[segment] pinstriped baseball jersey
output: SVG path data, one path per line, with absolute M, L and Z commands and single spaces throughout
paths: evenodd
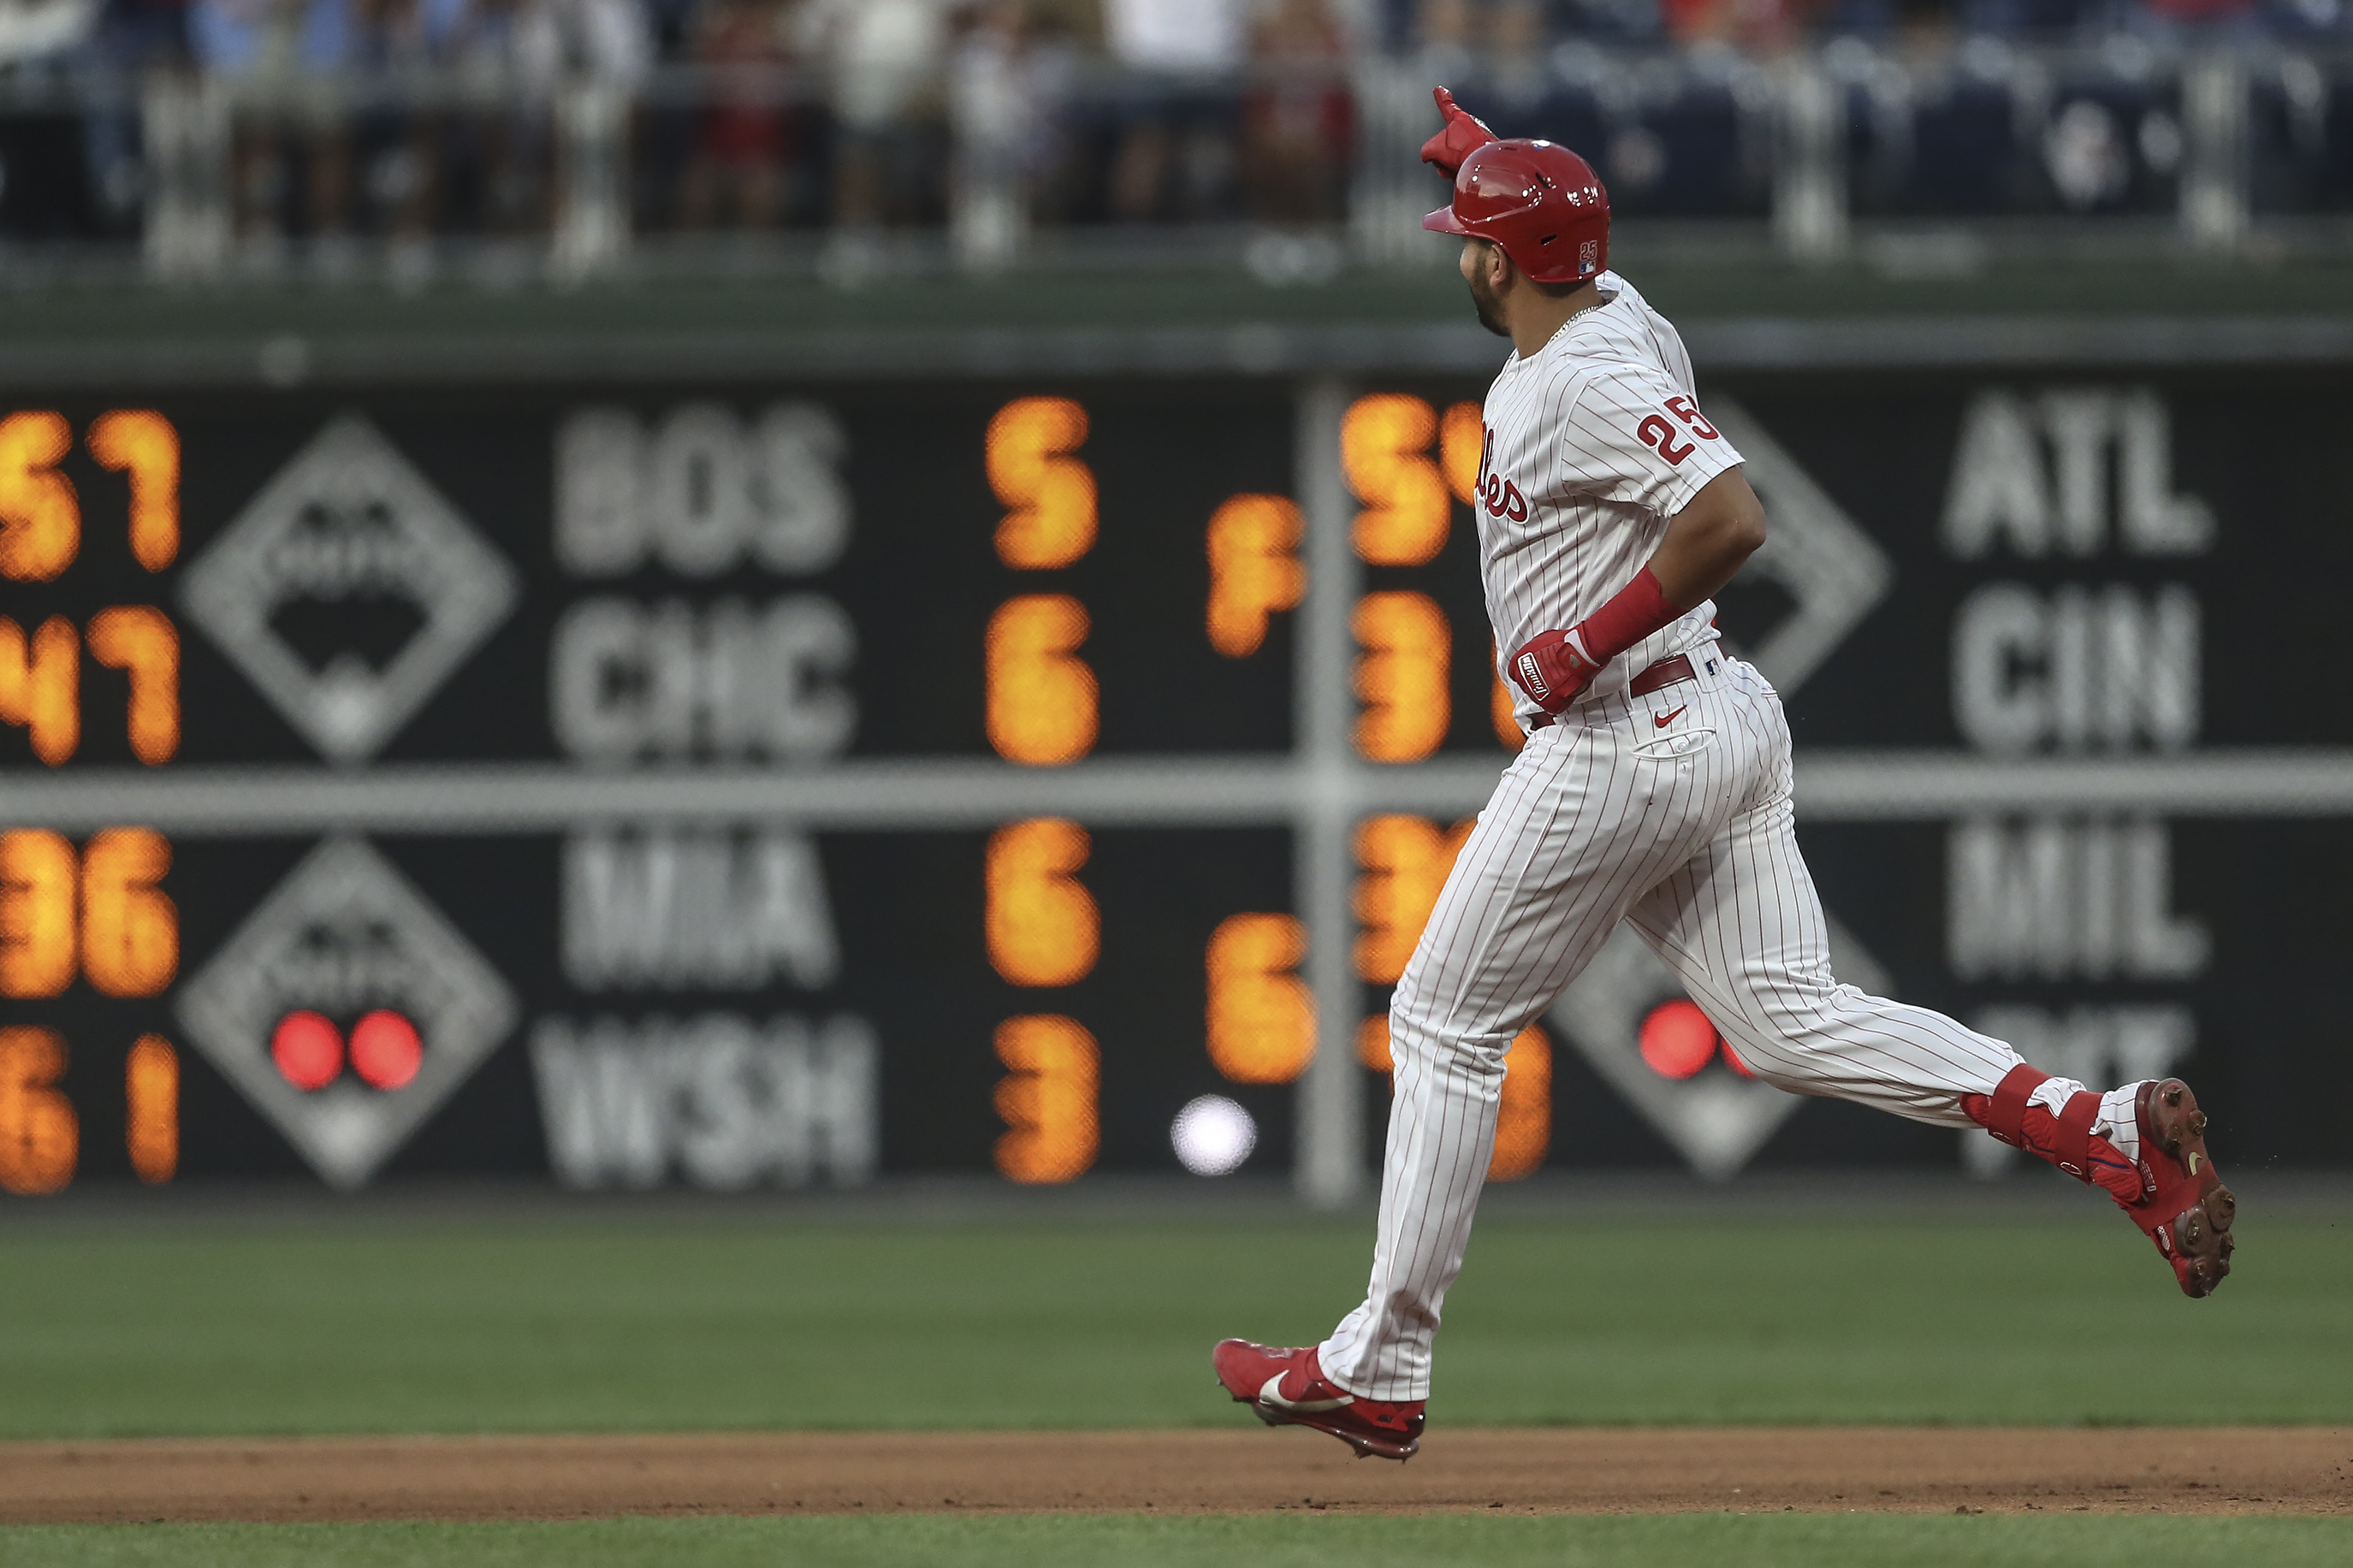
M 1574 317 L 1535 354 L 1508 360 L 1484 402 L 1485 432 L 1476 514 L 1486 601 L 1499 654 L 1505 657 L 1543 631 L 1573 628 L 1630 581 L 1655 552 L 1671 521 L 1708 481 L 1743 458 L 1698 411 L 1689 357 L 1676 330 L 1622 279 L 1605 272 L 1598 281 L 1604 302 Z M 1707 640 L 1715 606 L 1704 602 L 1606 666 L 1589 690 L 1593 699 L 1614 693 L 1649 664 Z M 1524 729 L 1543 712 L 1498 668 L 1516 700 Z
M 1969 1127 L 1963 1097 L 1990 1093 L 2020 1059 L 2010 1047 L 1936 1014 L 1840 985 L 1830 969 L 1826 921 L 1795 837 L 1789 734 L 1777 693 L 1755 669 L 1712 648 L 1651 701 L 1632 700 L 1626 686 L 1646 664 L 1710 641 L 1713 605 L 1704 604 L 1615 660 L 1556 723 L 1531 735 L 1475 822 L 1390 1001 L 1389 1037 L 1395 1077 L 1375 1259 L 1365 1300 L 1318 1349 L 1324 1376 L 1350 1394 L 1383 1401 L 1426 1399 L 1443 1297 L 1458 1272 L 1491 1158 L 1509 1045 L 1570 985 L 1620 922 L 1630 923 L 1760 1079 L 1793 1092 L 1831 1095 L 1936 1125 Z M 1488 398 L 1479 510 L 1484 582 L 1499 648 L 1511 651 L 1544 630 L 1573 627 L 1644 566 L 1678 513 L 1708 480 L 1740 460 L 1692 400 L 1690 363 L 1675 331 L 1619 278 L 1603 274 L 1604 304 L 1573 319 L 1541 351 L 1506 363 Z M 2101 1136 L 2129 1136 L 2132 1087 L 2103 1097 Z M 2054 1113 L 2081 1085 L 2053 1078 L 2034 1092 Z

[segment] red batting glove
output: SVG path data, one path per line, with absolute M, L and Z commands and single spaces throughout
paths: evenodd
M 1579 631 L 1545 631 L 1514 652 L 1509 667 L 1514 681 L 1547 713 L 1557 714 L 1591 683 L 1606 661 L 1594 658 L 1584 646 Z
M 1445 121 L 1442 130 L 1425 142 L 1420 151 L 1421 161 L 1434 165 L 1450 179 L 1454 177 L 1463 161 L 1479 147 L 1498 140 L 1486 124 L 1458 106 L 1450 89 L 1440 86 L 1434 90 L 1435 100 Z

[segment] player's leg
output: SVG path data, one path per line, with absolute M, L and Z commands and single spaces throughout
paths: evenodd
M 1981 1126 L 2108 1190 L 2154 1237 L 2190 1294 L 2205 1294 L 2228 1268 L 2231 1197 L 2214 1179 L 2202 1143 L 2204 1119 L 2179 1082 L 2126 1084 L 2102 1093 L 2029 1068 L 2010 1047 L 1927 1009 L 1872 996 L 1836 981 L 1831 970 L 1826 919 L 1794 836 L 1787 737 L 1777 696 L 1751 668 L 1734 664 L 1727 693 L 1769 724 L 1778 760 L 1770 785 L 1704 848 L 1635 903 L 1628 921 L 1669 966 L 1756 1076 L 1788 1091 L 1840 1097 L 1926 1122 L 1957 1127 Z M 2203 1245 L 2179 1247 L 2164 1225 L 2191 1204 L 2210 1205 Z
M 1305 1425 L 1346 1441 L 1360 1454 L 1406 1459 L 1419 1447 L 1432 1344 L 1444 1296 L 1458 1272 L 1492 1152 L 1509 1043 L 1589 962 L 1636 896 L 1703 847 L 1753 783 L 1754 754 L 1728 745 L 1662 759 L 1641 756 L 1631 706 L 1621 699 L 1533 736 L 1507 771 L 1461 852 L 1391 1001 L 1389 1038 L 1394 1086 L 1374 1264 L 1366 1300 L 1321 1346 L 1283 1349 L 1232 1339 L 1217 1345 L 1212 1359 L 1220 1384 L 1270 1425 Z
M 1377 1401 L 1426 1398 L 1431 1345 L 1445 1292 L 1458 1273 L 1493 1150 L 1506 1053 L 1512 1041 L 1588 963 L 1638 895 L 1713 836 L 1726 801 L 1741 790 L 1742 754 L 1730 745 L 1666 761 L 1640 756 L 1629 715 L 1613 710 L 1537 733 L 1522 751 L 1464 845 L 1391 1001 L 1389 1045 L 1394 1074 L 1376 1255 L 1366 1299 L 1319 1349 L 1323 1371 L 1339 1387 Z
M 1724 697 L 1747 708 L 1770 758 L 1759 791 L 1714 839 L 1633 904 L 1628 921 L 1670 967 L 1757 1077 L 1792 1091 L 1849 1099 L 1918 1121 L 1957 1127 L 1973 1125 L 1961 1102 L 1968 1095 L 1989 1096 L 2021 1059 L 2010 1047 L 1933 1011 L 1875 997 L 1836 981 L 1830 966 L 1827 921 L 1795 837 L 1787 731 L 1777 696 L 1748 666 L 1732 663 Z M 2081 1085 L 2053 1079 L 2037 1096 L 2055 1112 Z

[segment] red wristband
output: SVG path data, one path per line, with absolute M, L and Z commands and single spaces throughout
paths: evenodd
M 1651 567 L 1647 563 L 1626 586 L 1576 628 L 1588 652 L 1598 661 L 1604 663 L 1677 618 L 1682 614 L 1668 602 Z

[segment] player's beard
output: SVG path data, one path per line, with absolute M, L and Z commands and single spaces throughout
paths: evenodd
M 1510 337 L 1509 328 L 1503 322 L 1500 301 L 1487 280 L 1484 268 L 1473 272 L 1467 282 L 1480 325 L 1499 337 Z

